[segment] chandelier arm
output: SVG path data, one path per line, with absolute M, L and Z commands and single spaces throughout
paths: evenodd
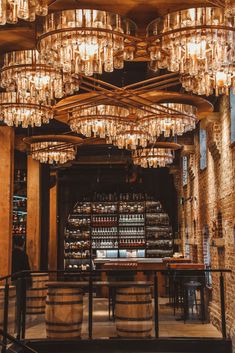
M 153 83 L 146 85 L 146 86 L 134 89 L 133 92 L 137 92 L 138 93 L 142 91 L 143 90 L 148 90 L 150 88 L 158 87 L 158 88 L 162 86 L 163 85 L 174 82 L 176 82 L 180 83 L 178 76 L 177 78 L 173 77 L 158 83 Z
M 157 87 L 157 90 L 161 91 L 166 88 L 173 87 L 180 85 L 181 85 L 181 83 L 177 81 L 174 81 L 174 82 L 166 84 L 165 84 L 162 86 Z M 152 88 L 149 88 L 148 90 L 148 88 L 138 91 L 139 94 L 143 94 L 147 92 L 149 92 L 156 91 L 156 87 Z
M 159 104 L 155 104 L 154 103 L 154 102 L 146 98 L 143 98 L 136 94 L 126 90 L 122 88 L 117 87 L 109 83 L 93 78 L 88 77 L 82 74 L 81 73 L 81 77 L 84 78 L 88 81 L 90 81 L 98 83 L 113 89 L 115 89 L 118 91 L 125 92 L 123 93 L 127 92 L 132 96 L 139 99 L 143 100 L 148 103 L 142 103 L 146 106 L 151 108 L 151 110 L 146 109 L 141 106 L 136 106 L 140 109 L 149 112 L 153 113 L 154 109 L 158 114 L 159 110 L 160 112 L 169 114 L 169 112 L 177 113 L 181 113 L 171 108 L 166 109 L 165 107 Z M 122 94 L 116 93 L 119 97 L 119 99 L 127 99 Z M 139 103 L 134 100 L 130 98 L 128 98 L 130 102 Z M 107 91 L 110 93 L 110 92 L 111 91 L 104 88 L 100 88 Z M 92 86 L 93 88 L 97 88 L 98 87 L 93 84 Z M 153 103 L 155 107 L 152 107 Z M 157 108 L 157 107 L 159 107 L 161 108 Z
M 171 73 L 159 76 L 154 77 L 149 79 L 143 80 L 143 81 L 128 85 L 123 87 L 123 89 L 133 89 L 135 87 L 144 85 L 144 86 L 149 83 L 152 83 L 154 81 L 159 81 L 159 80 L 174 76 L 178 76 L 178 73 L 174 72 L 172 73 Z

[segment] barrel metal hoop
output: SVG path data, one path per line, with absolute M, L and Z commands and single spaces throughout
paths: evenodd
M 115 316 L 115 319 L 123 321 L 147 321 L 152 320 L 152 316 L 145 317 L 141 318 L 133 318 L 127 317 L 129 318 L 125 317 Z
M 60 326 L 58 327 L 63 326 L 69 326 L 78 325 L 82 324 L 82 321 L 76 322 L 65 323 L 61 322 L 63 323 L 52 322 L 46 321 L 46 325 L 51 326 Z
M 79 301 L 74 301 L 60 302 L 58 301 L 54 302 L 46 301 L 46 304 L 49 305 L 67 305 L 78 304 L 82 304 L 83 302 L 83 300 Z
M 126 304 L 130 305 L 129 304 L 133 305 L 146 304 L 151 304 L 152 302 L 151 300 L 147 301 L 120 301 L 118 300 L 114 303 L 119 304 Z

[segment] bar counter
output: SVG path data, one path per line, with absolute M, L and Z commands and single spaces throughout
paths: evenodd
M 112 270 L 116 269 L 121 271 L 116 275 L 120 280 L 122 275 L 121 270 L 130 269 L 128 270 L 133 270 L 133 281 L 153 281 L 153 274 L 145 273 L 146 270 L 164 270 L 168 268 L 168 263 L 189 263 L 190 261 L 189 259 L 181 258 L 132 258 L 116 259 L 106 258 L 98 259 L 98 258 L 94 260 L 97 269 L 107 270 Z M 166 280 L 164 274 L 157 272 L 158 280 L 158 290 L 160 296 L 166 296 Z M 102 272 L 101 280 L 107 282 L 110 278 L 110 274 L 107 272 Z M 108 295 L 107 291 L 105 288 L 101 291 L 104 296 Z

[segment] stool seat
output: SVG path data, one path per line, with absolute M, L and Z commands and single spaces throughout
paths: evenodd
M 196 281 L 191 281 L 189 282 L 188 282 L 184 284 L 185 286 L 191 288 L 189 287 L 193 288 L 191 289 L 201 287 L 201 283 Z

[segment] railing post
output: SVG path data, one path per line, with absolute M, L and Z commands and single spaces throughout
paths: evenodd
M 220 276 L 220 294 L 221 312 L 221 323 L 222 333 L 222 337 L 225 338 L 227 337 L 226 328 L 226 320 L 225 307 L 225 303 L 224 286 L 224 277 L 221 271 Z
M 88 327 L 89 339 L 92 339 L 92 333 L 93 309 L 93 280 L 92 276 L 93 274 L 91 269 L 89 276 L 89 318 Z
M 21 316 L 22 334 L 22 339 L 25 339 L 25 335 L 26 317 L 26 278 L 23 277 L 21 280 L 22 281 L 21 294 L 22 295 L 21 300 Z
M 155 334 L 155 338 L 158 338 L 159 336 L 159 325 L 158 308 L 158 278 L 156 272 L 154 274 L 154 312 Z
M 3 344 L 2 349 L 2 353 L 4 353 L 6 352 L 7 344 L 7 340 L 8 322 L 8 317 L 9 299 L 9 287 L 8 280 L 6 280 L 4 295 L 4 310 L 3 327 L 3 337 L 2 342 Z

